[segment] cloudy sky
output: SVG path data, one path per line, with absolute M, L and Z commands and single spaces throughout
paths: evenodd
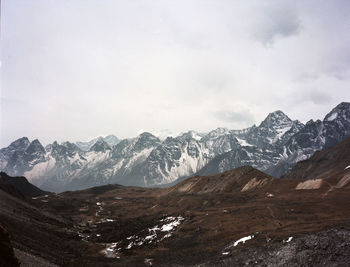
M 350 1 L 304 1 L 283 1 L 169 0 L 80 0 L 3 0 L 1 10 L 1 147 L 20 137 L 39 138 L 41 142 L 87 140 L 98 135 L 112 133 L 120 137 L 134 137 L 141 131 L 157 132 L 163 128 L 175 133 L 189 130 L 206 131 L 221 127 L 238 129 L 260 123 L 269 112 L 280 109 L 292 118 L 304 121 L 321 118 L 336 105 L 342 101 L 350 101 Z

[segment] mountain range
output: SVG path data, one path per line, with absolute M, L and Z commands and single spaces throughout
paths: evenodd
M 145 132 L 134 138 L 120 140 L 113 135 L 96 138 L 88 142 L 64 142 L 60 144 L 54 142 L 44 147 L 37 139 L 30 142 L 28 138 L 24 137 L 15 141 L 5 148 L 0 149 L 0 169 L 13 176 L 25 176 L 30 182 L 44 190 L 59 192 L 66 190 L 82 189 L 94 186 L 113 183 L 152 187 L 174 183 L 192 175 L 208 175 L 221 172 L 241 166 L 249 165 L 275 177 L 283 176 L 298 162 L 309 158 L 317 151 L 333 146 L 350 135 L 350 103 L 343 102 L 338 105 L 326 115 L 323 120 L 310 120 L 305 125 L 297 120 L 292 120 L 281 111 L 276 111 L 269 114 L 258 126 L 254 125 L 242 130 L 231 130 L 223 128 L 219 128 L 206 134 L 201 134 L 191 131 L 161 140 L 150 133 Z

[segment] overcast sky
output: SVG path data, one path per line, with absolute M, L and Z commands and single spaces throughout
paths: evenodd
M 338 103 L 350 100 L 350 1 L 293 1 L 289 1 L 161 0 L 80 0 L 3 0 L 1 10 L 1 147 L 20 137 L 38 138 L 42 143 L 84 140 L 103 134 L 114 134 L 122 138 L 135 136 L 142 131 L 156 132 L 165 128 L 174 133 L 191 129 L 204 132 L 220 127 L 238 129 L 260 123 L 269 112 L 280 109 L 293 119 L 304 121 L 321 118 Z

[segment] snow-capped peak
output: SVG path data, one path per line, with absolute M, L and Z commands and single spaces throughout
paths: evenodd
M 268 115 L 262 123 L 261 123 L 259 127 L 262 127 L 273 128 L 279 125 L 286 124 L 291 124 L 292 122 L 292 121 L 286 114 L 279 110 L 276 111 L 268 114 Z
M 134 141 L 133 150 L 136 151 L 141 151 L 144 149 L 152 147 L 160 143 L 160 141 L 157 137 L 152 134 L 148 132 L 142 132 Z
M 41 153 L 45 153 L 45 150 L 41 143 L 40 143 L 38 139 L 36 139 L 32 141 L 26 150 L 27 153 L 35 153 L 37 152 Z

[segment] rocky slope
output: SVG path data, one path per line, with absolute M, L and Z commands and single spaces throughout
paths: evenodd
M 301 237 L 294 238 L 287 242 L 289 239 L 284 240 L 285 242 L 278 243 L 268 247 L 260 247 L 248 248 L 233 256 L 228 258 L 209 262 L 204 264 L 196 265 L 195 266 L 207 267 L 214 266 L 266 266 L 273 267 L 288 266 L 292 267 L 307 266 L 349 266 L 350 262 L 349 258 L 350 252 L 347 248 L 349 247 L 350 230 L 349 228 L 345 229 L 343 227 L 338 229 L 337 228 L 325 231 L 318 232 Z
M 34 184 L 45 190 L 60 192 L 66 190 L 79 189 L 111 183 L 117 183 L 125 185 L 156 186 L 172 183 L 195 174 L 204 175 L 209 175 L 245 165 L 249 165 L 275 176 L 280 176 L 284 174 L 299 161 L 308 158 L 316 151 L 333 145 L 350 135 L 350 103 L 341 103 L 336 107 L 321 121 L 310 121 L 305 125 L 296 120 L 292 120 L 280 110 L 270 113 L 260 125 L 241 130 L 231 130 L 219 128 L 204 135 L 192 131 L 162 140 L 149 133 L 144 133 L 133 139 L 125 139 L 120 141 L 112 136 L 94 139 L 87 144 L 65 142 L 61 144 L 55 142 L 43 147 L 37 139 L 31 142 L 25 137 L 15 141 L 8 147 L 0 150 L 0 169 L 14 176 L 24 175 Z

